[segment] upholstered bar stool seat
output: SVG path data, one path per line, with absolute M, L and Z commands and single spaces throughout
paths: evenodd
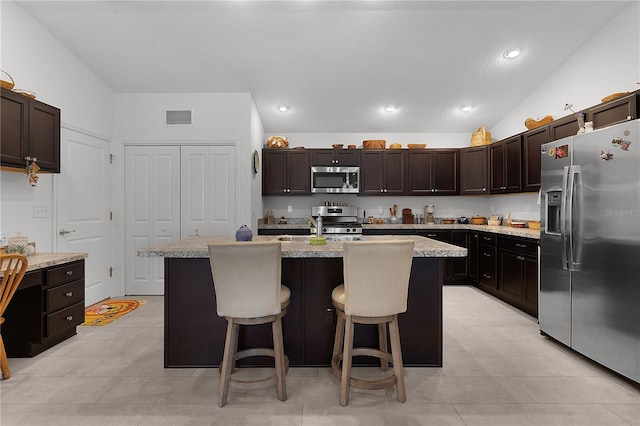
M 223 357 L 220 367 L 220 378 L 218 404 L 221 408 L 226 405 L 230 388 L 242 390 L 260 389 L 276 384 L 278 400 L 285 401 L 287 397 L 285 376 L 288 368 L 288 359 L 284 353 L 282 326 L 281 320 L 290 301 L 290 289 L 281 284 L 281 246 L 279 242 L 233 242 L 229 243 L 213 244 L 208 246 L 217 304 L 217 314 L 227 320 L 227 327 Z M 273 348 L 250 348 L 237 351 L 239 326 L 271 323 L 273 336 Z M 275 373 L 268 377 L 256 379 L 240 379 L 233 376 L 236 361 L 253 356 L 269 356 L 275 359 Z
M 343 250 L 344 284 L 333 289 L 331 298 L 338 317 L 331 365 L 333 373 L 341 382 L 340 404 L 344 406 L 348 405 L 350 387 L 369 390 L 396 387 L 398 401 L 406 402 L 406 394 L 397 315 L 406 311 L 409 279 L 413 255 L 414 242 L 409 240 L 345 241 Z M 352 356 L 372 356 L 380 359 L 382 371 L 387 371 L 390 361 L 393 366 L 393 373 L 381 379 L 370 380 L 352 377 Z M 373 348 L 353 347 L 354 325 L 356 324 L 378 324 L 379 347 Z M 391 344 L 391 351 L 388 350 L 388 338 Z

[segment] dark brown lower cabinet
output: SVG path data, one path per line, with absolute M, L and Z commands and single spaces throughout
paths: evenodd
M 536 317 L 538 308 L 537 303 L 537 242 L 531 240 L 500 236 L 499 241 L 499 268 L 498 291 L 502 298 L 520 309 Z
M 32 357 L 76 334 L 76 327 L 84 322 L 85 303 L 84 260 L 81 260 L 27 272 L 5 312 L 5 322 L 2 326 L 2 336 L 8 357 Z

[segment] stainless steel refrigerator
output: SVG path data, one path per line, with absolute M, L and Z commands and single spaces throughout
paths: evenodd
M 635 120 L 587 133 L 551 142 L 542 146 L 541 165 L 541 207 L 539 323 L 541 332 L 561 342 L 587 357 L 640 384 L 640 120 Z

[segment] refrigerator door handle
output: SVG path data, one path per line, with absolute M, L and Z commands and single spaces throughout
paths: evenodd
M 562 267 L 565 271 L 568 269 L 567 246 L 567 208 L 569 203 L 567 202 L 568 196 L 568 179 L 570 166 L 564 166 L 563 170 L 562 191 L 560 214 L 560 227 L 561 249 L 561 255 Z
M 566 250 L 567 266 L 570 271 L 580 271 L 580 266 L 579 262 L 576 262 L 576 250 L 574 250 L 576 239 L 576 235 L 574 235 L 574 224 L 575 214 L 579 214 L 580 211 L 578 206 L 573 203 L 577 203 L 576 192 L 576 177 L 580 177 L 581 169 L 579 165 L 573 165 L 568 167 L 567 194 L 566 199 L 567 199 L 566 222 L 567 234 L 566 245 L 564 245 L 564 249 Z

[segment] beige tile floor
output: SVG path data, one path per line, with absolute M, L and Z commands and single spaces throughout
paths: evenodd
M 350 406 L 339 406 L 339 384 L 326 368 L 291 368 L 287 378 L 289 397 L 285 403 L 278 401 L 274 389 L 250 392 L 231 391 L 229 404 L 223 410 L 216 406 L 218 369 L 164 369 L 162 345 L 163 297 L 144 297 L 150 301 L 146 305 L 105 327 L 79 327 L 78 335 L 32 359 L 9 359 L 13 377 L 0 383 L 0 422 L 2 426 L 69 425 L 361 425 L 640 425 L 640 388 L 539 334 L 536 320 L 471 287 L 444 287 L 444 366 L 440 368 L 406 368 L 408 400 L 404 405 L 398 402 L 393 391 L 352 391 Z

